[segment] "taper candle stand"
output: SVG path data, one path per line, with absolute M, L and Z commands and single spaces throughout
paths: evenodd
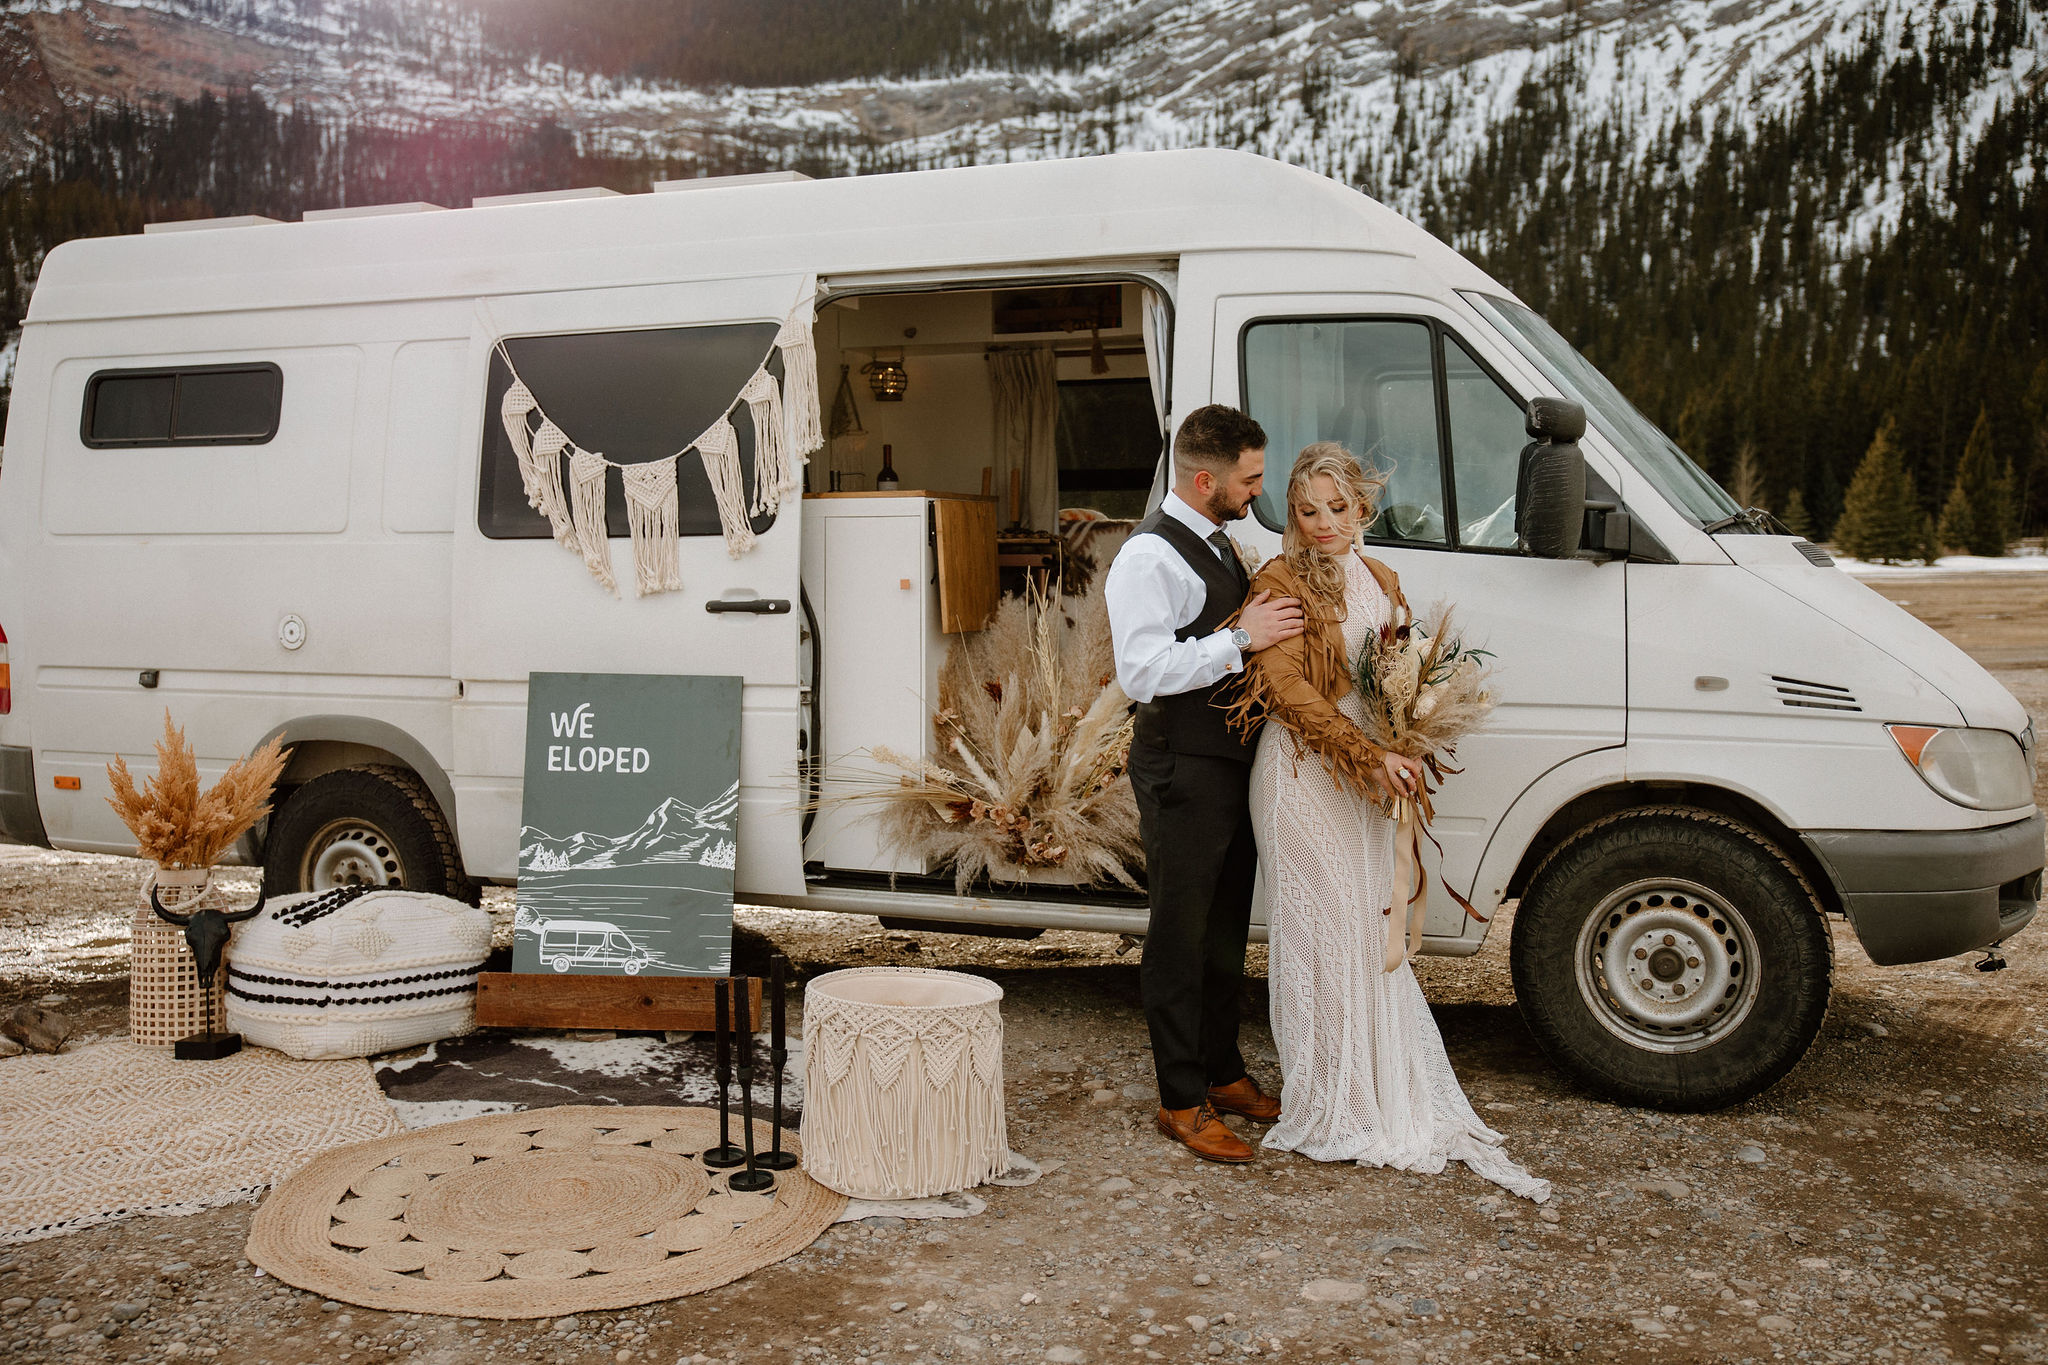
M 701 1154 L 700 1159 L 705 1166 L 722 1169 L 740 1165 L 747 1159 L 746 1153 L 732 1144 L 729 1129 L 730 1106 L 728 1089 L 731 1075 L 731 1054 L 729 990 L 732 983 L 725 977 L 714 982 L 716 1074 L 719 1098 L 720 1145 Z
M 741 1094 L 745 1169 L 733 1172 L 726 1182 L 730 1190 L 746 1193 L 765 1191 L 775 1185 L 775 1177 L 757 1164 L 754 1145 L 752 1094 L 753 1064 L 753 1036 L 751 1028 L 740 1028 L 736 1039 L 739 1087 Z M 744 998 L 748 978 L 738 978 Z
M 790 1169 L 798 1164 L 798 1156 L 782 1147 L 783 1118 L 783 1079 L 787 1059 L 785 1005 L 787 959 L 778 952 L 771 961 L 771 1038 L 770 1055 L 773 1097 L 773 1125 L 770 1151 L 759 1156 L 757 1165 L 775 1171 Z

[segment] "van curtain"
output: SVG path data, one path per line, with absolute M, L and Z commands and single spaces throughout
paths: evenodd
M 1058 476 L 1055 440 L 1058 414 L 1057 359 L 1051 347 L 993 349 L 987 356 L 993 397 L 994 457 L 996 488 L 1005 517 L 1029 529 L 1048 531 L 1057 526 Z M 1013 470 L 1021 475 L 1022 507 L 1008 506 Z

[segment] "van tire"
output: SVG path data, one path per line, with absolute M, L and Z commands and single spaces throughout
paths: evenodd
M 1832 943 L 1821 904 L 1797 866 L 1764 835 L 1735 819 L 1702 809 L 1676 806 L 1636 809 L 1609 815 L 1583 828 L 1552 851 L 1533 875 L 1516 911 L 1510 957 L 1519 1009 L 1551 1060 L 1612 1099 L 1675 1111 L 1707 1111 L 1738 1103 L 1772 1086 L 1796 1065 L 1821 1030 L 1831 991 Z
M 392 765 L 366 765 L 332 771 L 310 779 L 292 792 L 273 821 L 265 847 L 264 894 L 281 895 L 316 890 L 333 876 L 320 870 L 321 855 L 344 840 L 363 853 L 350 861 L 348 878 L 415 891 L 446 896 L 474 905 L 480 904 L 480 887 L 467 877 L 452 830 L 428 786 L 410 769 Z M 366 863 L 382 864 L 363 874 Z

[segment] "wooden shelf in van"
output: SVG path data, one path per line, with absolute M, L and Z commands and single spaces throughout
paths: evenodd
M 715 1027 L 714 983 L 718 978 L 710 976 L 667 977 L 581 974 L 488 972 L 479 974 L 476 1013 L 477 1024 L 500 1027 L 709 1031 Z M 760 1031 L 762 1015 L 762 981 L 751 977 L 748 994 L 750 1031 Z

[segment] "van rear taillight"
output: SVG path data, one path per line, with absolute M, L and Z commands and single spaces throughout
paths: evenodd
M 0 628 L 0 716 L 11 713 L 11 677 L 8 659 L 7 639 L 4 628 Z

